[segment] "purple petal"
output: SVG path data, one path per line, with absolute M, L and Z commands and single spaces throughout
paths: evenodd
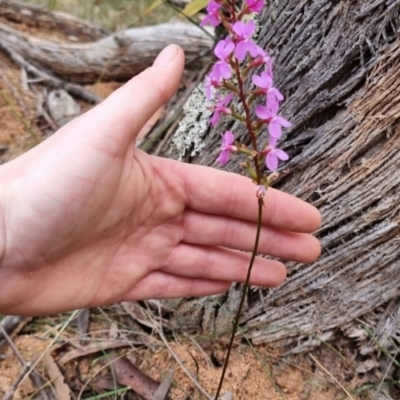
M 258 55 L 258 47 L 253 41 L 249 40 L 247 43 L 247 49 L 253 58 L 257 57 Z
M 262 79 L 266 82 L 268 83 L 268 87 L 272 87 L 273 81 L 273 79 L 271 75 L 268 71 L 263 71 L 261 74 Z
M 224 49 L 225 45 L 225 44 L 224 40 L 220 40 L 222 41 L 219 41 L 214 50 L 214 53 L 217 58 L 222 58 L 222 53 Z
M 229 151 L 223 150 L 220 154 L 216 161 L 223 165 L 224 165 L 229 161 L 230 155 Z
M 207 100 L 210 100 L 212 97 L 212 91 L 211 87 L 212 88 L 211 84 L 207 82 L 205 85 L 205 89 L 206 95 Z
M 274 149 L 276 148 L 277 138 L 276 138 L 272 136 L 270 136 L 269 139 L 269 146 L 268 144 L 269 149 L 275 150 Z
M 269 108 L 270 108 L 271 115 L 272 115 L 276 116 L 278 112 L 279 108 L 279 103 L 278 101 L 274 101 L 270 106 Z
M 211 0 L 206 9 L 209 14 L 213 13 L 217 11 L 221 8 L 221 5 L 218 3 L 212 0 Z
M 273 93 L 269 92 L 267 95 L 267 99 L 266 104 L 268 109 L 272 110 L 277 108 L 276 105 L 277 103 L 279 106 L 279 102 L 275 95 Z
M 222 53 L 223 55 L 223 59 L 226 59 L 234 50 L 235 46 L 233 42 L 229 42 L 231 43 L 226 43 L 226 47 L 224 49 Z
M 220 114 L 219 111 L 216 111 L 213 115 L 210 121 L 211 125 L 214 126 L 217 124 L 220 118 Z
M 235 55 L 238 61 L 241 62 L 245 59 L 247 50 L 247 47 L 245 42 L 241 42 L 237 44 L 235 50 Z
M 218 17 L 215 15 L 208 15 L 200 22 L 200 26 L 202 27 L 208 24 L 209 24 L 214 27 L 216 27 L 221 23 L 219 17 Z
M 210 25 L 214 27 L 218 27 L 216 26 L 220 25 L 221 21 L 220 20 L 217 16 L 211 15 L 209 21 Z
M 275 96 L 278 101 L 282 101 L 284 100 L 284 96 L 281 93 L 277 88 L 271 88 L 270 93 L 271 93 Z
M 271 152 L 267 155 L 266 160 L 266 164 L 267 168 L 273 171 L 277 169 L 278 165 L 278 159 L 273 152 Z
M 244 32 L 246 37 L 249 38 L 254 34 L 256 27 L 255 22 L 252 20 L 250 20 L 245 26 Z
M 225 79 L 230 79 L 232 75 L 232 71 L 230 66 L 225 62 L 220 62 L 219 68 L 221 76 Z
M 267 55 L 265 51 L 259 46 L 257 46 L 257 51 L 259 56 L 264 57 L 268 56 Z
M 255 112 L 258 117 L 263 120 L 268 119 L 271 117 L 271 114 L 268 108 L 264 106 L 256 106 L 255 108 Z
M 289 158 L 288 154 L 282 150 L 280 149 L 276 149 L 275 148 L 274 153 L 276 156 L 278 158 L 283 161 L 287 161 Z
M 260 12 L 264 5 L 264 1 L 262 0 L 246 0 L 246 2 L 250 10 L 250 11 L 255 12 Z
M 236 33 L 239 37 L 243 37 L 245 33 L 246 28 L 245 24 L 241 21 L 239 21 L 235 23 L 232 28 L 235 34 Z
M 291 127 L 292 124 L 288 121 L 282 117 L 281 116 L 277 116 L 276 119 L 277 122 L 284 127 Z
M 230 131 L 226 131 L 223 137 L 223 146 L 229 146 L 233 144 L 235 139 L 233 133 Z
M 281 125 L 275 120 L 273 121 L 271 121 L 268 127 L 269 134 L 273 137 L 278 138 L 280 138 L 282 134 L 281 127 Z
M 265 89 L 269 88 L 268 87 L 268 86 L 264 79 L 261 76 L 255 75 L 252 76 L 252 81 L 255 86 Z
M 220 100 L 219 104 L 220 106 L 224 106 L 228 104 L 231 101 L 233 97 L 233 93 L 228 94 L 225 98 L 224 98 Z
M 214 65 L 211 73 L 214 79 L 218 82 L 221 80 L 222 74 L 221 76 L 220 66 L 220 62 L 219 62 Z

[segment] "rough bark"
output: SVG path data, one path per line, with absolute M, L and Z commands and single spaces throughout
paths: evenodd
M 0 16 L 15 23 L 22 23 L 28 26 L 46 29 L 54 29 L 60 31 L 66 35 L 75 39 L 93 41 L 106 37 L 109 33 L 105 30 L 88 22 L 84 22 L 67 14 L 59 12 L 50 12 L 42 5 L 28 4 L 10 0 L 0 0 Z
M 276 187 L 313 203 L 323 214 L 323 224 L 318 232 L 323 248 L 321 258 L 311 265 L 288 263 L 289 276 L 284 285 L 274 290 L 253 290 L 248 299 L 248 307 L 241 320 L 249 336 L 255 343 L 276 342 L 289 345 L 293 351 L 301 351 L 333 337 L 340 330 L 361 340 L 361 352 L 369 352 L 368 336 L 360 321 L 365 321 L 390 348 L 393 344 L 388 337 L 400 339 L 400 238 L 400 150 L 400 98 L 397 85 L 400 80 L 399 0 L 379 0 L 372 3 L 323 0 L 304 1 L 281 0 L 268 3 L 260 23 L 259 44 L 270 51 L 275 61 L 276 84 L 286 96 L 281 113 L 294 123 L 281 142 L 281 147 L 291 155 L 291 160 L 286 166 Z M 235 310 L 239 288 L 234 285 L 228 294 L 206 300 L 188 299 L 172 304 L 176 309 L 171 321 L 171 327 L 176 330 L 201 328 L 209 333 L 230 328 L 230 319 L 226 309 Z M 220 133 L 229 127 L 240 137 L 244 138 L 244 131 L 238 124 L 222 123 L 206 132 L 196 131 L 190 144 L 186 143 L 186 155 L 176 149 L 185 126 L 171 138 L 164 155 L 214 167 L 220 144 Z M 186 130 L 185 137 L 190 137 L 195 129 Z M 230 163 L 227 169 L 237 170 L 234 163 Z M 201 109 L 198 120 L 205 111 Z
M 94 42 L 84 43 L 58 43 L 34 37 L 15 30 L 4 24 L 0 23 L 0 40 L 2 47 L 10 48 L 30 63 L 37 65 L 70 82 L 87 83 L 93 83 L 100 79 L 104 81 L 113 80 L 127 80 L 152 64 L 159 52 L 170 43 L 175 43 L 181 46 L 185 52 L 187 65 L 209 52 L 212 42 L 206 35 L 194 25 L 186 23 L 171 23 L 142 28 L 135 28 L 116 33 Z

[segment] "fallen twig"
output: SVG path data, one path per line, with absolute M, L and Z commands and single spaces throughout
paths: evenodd
M 5 316 L 0 322 L 0 328 L 1 328 L 5 329 L 3 330 L 10 335 L 17 329 L 17 330 L 22 328 L 26 323 L 30 321 L 30 318 L 23 317 L 17 316 Z M 2 333 L 2 330 L 0 329 L 0 347 L 2 346 L 5 340 L 5 338 Z
M 106 350 L 125 347 L 131 345 L 127 342 L 115 341 L 107 341 L 105 342 L 98 342 L 87 345 L 80 348 L 71 350 L 61 357 L 59 361 L 60 365 L 63 365 L 74 359 L 95 353 Z

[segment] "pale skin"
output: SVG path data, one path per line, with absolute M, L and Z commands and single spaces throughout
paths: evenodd
M 244 282 L 256 231 L 257 201 L 253 184 L 248 178 L 212 168 L 187 164 L 148 155 L 135 147 L 136 137 L 141 128 L 157 109 L 174 94 L 178 86 L 184 63 L 182 50 L 173 45 L 165 49 L 153 66 L 137 76 L 99 105 L 61 129 L 50 138 L 15 160 L 0 167 L 0 314 L 40 315 L 131 300 L 211 295 L 227 290 L 232 282 Z M 316 259 L 320 252 L 320 244 L 311 234 L 321 223 L 320 214 L 314 207 L 285 193 L 270 188 L 266 195 L 259 253 L 275 257 L 309 263 Z M 286 276 L 286 269 L 281 262 L 258 257 L 254 266 L 251 281 L 253 285 L 272 287 L 281 284 Z

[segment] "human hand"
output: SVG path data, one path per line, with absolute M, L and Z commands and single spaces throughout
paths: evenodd
M 0 314 L 39 315 L 136 299 L 165 298 L 209 295 L 227 290 L 232 281 L 244 282 L 250 255 L 242 251 L 251 251 L 256 230 L 257 204 L 253 183 L 245 177 L 211 168 L 186 164 L 149 155 L 135 148 L 135 139 L 141 128 L 157 109 L 173 95 L 178 86 L 184 63 L 183 52 L 176 46 L 169 46 L 158 58 L 153 66 L 137 76 L 99 105 L 61 129 L 50 138 L 20 157 L 0 167 L 0 251 Z M 265 198 L 265 209 L 259 252 L 276 257 L 310 263 L 320 254 L 319 242 L 309 234 L 320 225 L 320 214 L 314 207 L 287 194 L 270 188 Z M 283 282 L 287 271 L 281 262 L 257 258 L 253 268 L 251 284 L 262 286 L 276 286 Z

